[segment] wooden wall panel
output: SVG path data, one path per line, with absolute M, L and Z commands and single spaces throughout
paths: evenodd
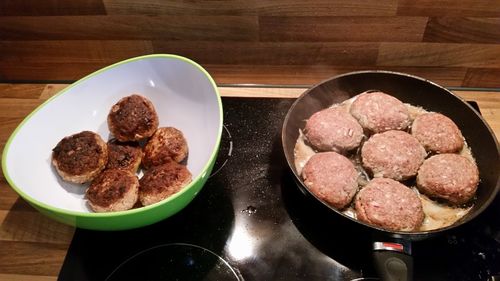
M 199 16 L 195 17 L 189 16 L 148 16 L 126 15 L 124 16 L 74 16 L 8 17 L 0 18 L 0 38 L 7 40 L 73 40 L 77 39 L 84 40 L 146 40 L 159 39 L 172 40 L 243 41 L 258 41 L 258 22 L 256 16 Z
M 0 1 L 0 81 L 59 80 L 75 80 L 109 64 L 131 57 L 154 53 L 171 53 L 187 56 L 213 71 L 215 80 L 220 83 L 256 83 L 311 84 L 332 75 L 363 69 L 383 69 L 401 71 L 440 81 L 445 86 L 500 87 L 500 0 L 310 0 L 228 0 L 224 1 L 178 0 L 44 0 Z
M 0 3 L 0 16 L 9 16 L 32 15 L 42 16 L 53 15 L 95 15 L 106 14 L 103 1 L 101 0 L 72 0 L 68 1 L 54 0 L 2 0 Z
M 237 68 L 231 65 L 207 64 L 203 66 L 215 77 L 217 82 L 223 84 L 231 84 L 235 81 L 247 84 L 293 84 L 310 85 L 315 84 L 330 77 L 353 71 L 370 70 L 386 70 L 407 73 L 425 78 L 437 83 L 450 86 L 461 86 L 467 71 L 467 68 L 453 67 L 387 67 L 365 66 L 343 66 L 321 65 L 241 65 Z M 294 80 L 294 84 L 289 82 Z
M 273 1 L 265 0 L 244 0 L 222 1 L 187 1 L 177 0 L 173 1 L 151 0 L 143 0 L 139 1 L 129 0 L 103 0 L 108 14 L 130 14 L 153 15 L 163 14 L 174 15 L 256 15 L 279 16 L 392 16 L 396 14 L 397 8 L 397 0 L 361 0 L 357 1 L 347 0 L 277 0 Z
M 463 86 L 468 87 L 479 87 L 496 88 L 500 87 L 499 79 L 500 75 L 500 69 L 482 68 L 475 68 L 473 69 L 469 69 L 466 74 L 464 78 Z
M 116 41 L 100 40 L 96 41 L 92 40 L 50 40 L 46 41 L 0 41 L 0 64 L 9 62 L 22 64 L 31 63 L 62 63 L 66 64 L 77 63 L 111 63 L 131 57 L 154 52 L 150 41 L 143 41 L 135 40 L 131 41 L 123 40 Z
M 83 63 L 61 62 L 60 63 L 48 62 L 39 63 L 33 62 L 22 63 L 16 62 L 0 62 L 0 81 L 22 82 L 39 81 L 75 81 L 107 65 L 119 60 L 115 60 L 112 62 L 107 63 L 101 62 L 93 63 L 81 62 Z
M 172 1 L 154 0 L 142 0 L 138 1 L 134 0 L 103 0 L 103 2 L 109 15 L 194 15 L 228 15 L 233 16 L 256 15 L 257 11 L 257 5 L 256 0 L 241 0 L 219 1 L 190 1 L 176 0 Z
M 425 17 L 309 17 L 311 16 L 303 17 L 274 17 L 264 16 L 259 18 L 259 32 L 261 41 L 278 41 L 329 42 L 333 41 L 348 42 L 421 42 L 422 40 L 428 19 Z
M 471 17 L 496 17 L 500 16 L 500 0 L 399 0 L 397 13 L 398 15 L 415 16 L 429 16 L 433 17 L 448 16 Z
M 428 23 L 423 39 L 424 42 L 436 42 L 459 43 L 500 43 L 500 18 L 482 18 L 460 17 L 431 17 Z
M 268 16 L 392 16 L 396 14 L 397 0 L 361 0 L 357 1 L 345 0 L 311 0 L 307 1 L 301 0 L 279 0 L 273 1 L 261 0 L 257 0 L 258 6 L 258 11 L 259 15 Z
M 325 43 L 303 42 L 255 42 L 188 42 L 166 41 L 154 41 L 153 44 L 155 52 L 160 53 L 172 53 L 176 52 L 180 54 L 191 58 L 203 64 L 228 64 L 237 65 L 241 64 L 252 65 L 353 65 L 373 65 L 377 58 L 378 43 Z
M 7 80 L 76 80 L 98 69 L 110 64 L 132 57 L 153 53 L 152 41 L 124 40 L 115 41 L 95 40 L 49 40 L 47 41 L 0 41 L 0 79 Z
M 488 68 L 500 68 L 500 45 L 496 44 L 455 44 L 449 43 L 445 44 L 431 43 L 381 43 L 377 64 L 381 66 L 396 66 L 400 65 L 415 66 L 420 66 L 451 67 L 449 66 Z

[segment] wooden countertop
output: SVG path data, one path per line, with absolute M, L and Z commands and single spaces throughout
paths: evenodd
M 8 185 L 2 173 L 0 180 L 0 280 L 21 280 L 25 281 L 36 280 L 56 280 L 64 259 L 75 229 L 51 220 L 40 214 L 19 197 Z M 48 98 L 67 86 L 63 84 L 0 84 L 0 147 L 2 151 L 9 136 L 25 116 Z M 486 91 L 453 91 L 458 95 L 467 100 L 477 101 L 484 117 L 495 133 L 500 138 L 500 92 Z M 240 88 L 232 87 L 220 87 L 221 96 L 258 97 L 298 97 L 306 88 L 279 88 L 251 87 Z

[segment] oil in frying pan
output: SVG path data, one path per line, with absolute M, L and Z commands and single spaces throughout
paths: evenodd
M 425 217 L 424 221 L 418 231 L 426 231 L 445 227 L 451 225 L 466 215 L 473 207 L 474 201 L 463 206 L 451 206 L 445 203 L 430 198 L 423 194 L 420 194 L 416 186 L 415 178 L 403 183 L 416 192 L 421 200 Z M 307 162 L 316 152 L 308 143 L 301 129 L 294 150 L 294 162 L 297 173 L 300 175 L 304 166 Z M 369 175 L 362 166 L 361 153 L 361 149 L 363 142 L 355 152 L 346 155 L 353 163 L 359 174 L 358 181 L 359 190 L 367 184 L 370 179 Z M 419 115 L 430 112 L 420 107 L 414 106 L 409 104 L 405 104 L 408 108 L 410 115 L 411 122 Z M 464 146 L 460 154 L 475 163 L 473 156 L 469 147 L 465 140 Z M 356 218 L 356 213 L 354 209 L 353 203 L 341 212 L 351 218 Z M 331 106 L 345 106 L 348 111 L 355 97 L 345 101 L 338 105 Z M 366 135 L 365 137 L 362 142 L 366 141 Z

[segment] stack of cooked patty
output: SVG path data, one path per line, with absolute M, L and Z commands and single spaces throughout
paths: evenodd
M 357 219 L 366 223 L 385 229 L 399 231 L 416 231 L 421 226 L 425 216 L 419 196 L 419 192 L 441 202 L 455 206 L 470 202 L 474 197 L 479 181 L 479 174 L 475 161 L 460 154 L 464 146 L 464 139 L 457 125 L 449 118 L 440 113 L 430 112 L 420 113 L 414 118 L 410 111 L 411 106 L 405 104 L 396 98 L 380 91 L 370 91 L 359 94 L 352 99 L 341 104 L 337 104 L 315 113 L 307 120 L 304 130 L 304 135 L 308 144 L 317 152 L 306 162 L 301 174 L 305 185 L 317 197 L 338 210 L 354 207 Z M 361 175 L 356 168 L 360 168 L 368 173 L 372 179 L 366 184 L 361 184 Z M 416 179 L 417 192 L 404 184 Z M 361 158 L 361 167 L 357 167 L 350 158 Z
M 107 212 L 128 210 L 136 206 L 144 206 L 156 203 L 165 199 L 178 192 L 191 181 L 192 176 L 185 164 L 188 154 L 188 144 L 181 131 L 172 127 L 159 127 L 159 119 L 152 102 L 142 96 L 135 94 L 120 99 L 110 110 L 107 120 L 108 126 L 113 137 L 106 144 L 98 134 L 89 131 L 85 131 L 63 138 L 52 151 L 52 163 L 56 170 L 63 180 L 74 183 L 82 183 L 91 182 L 85 194 L 90 207 L 97 212 Z M 143 178 L 139 179 L 137 174 L 141 165 L 144 172 Z

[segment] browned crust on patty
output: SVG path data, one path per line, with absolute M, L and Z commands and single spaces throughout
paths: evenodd
M 377 178 L 372 180 L 356 195 L 355 206 L 357 217 L 360 221 L 386 229 L 398 231 L 408 231 L 417 230 L 423 222 L 424 216 L 423 208 L 420 200 L 417 194 L 409 188 L 398 182 L 391 179 L 383 178 Z
M 137 201 L 139 188 L 139 181 L 136 175 L 127 170 L 117 169 L 109 169 L 102 172 L 97 178 L 93 180 L 90 186 L 87 190 L 86 195 L 89 204 L 95 212 L 103 212 L 124 211 L 132 208 Z
M 187 167 L 172 161 L 161 165 L 153 167 L 145 172 L 144 176 L 140 180 L 140 184 L 139 199 L 144 206 L 156 203 L 169 197 L 181 190 L 186 185 L 191 182 L 192 176 Z
M 84 131 L 64 138 L 53 148 L 52 159 L 52 163 L 58 173 L 64 180 L 75 183 L 84 183 L 90 181 L 104 169 L 108 159 L 108 152 L 107 145 L 98 134 L 90 131 Z
M 108 162 L 106 166 L 107 169 L 123 169 L 128 170 L 134 173 L 138 170 L 143 156 L 142 148 L 140 147 L 138 143 L 131 142 L 127 142 L 123 143 L 119 142 L 115 139 L 111 139 L 113 140 L 108 141 Z
M 129 141 L 138 141 L 151 136 L 159 126 L 159 120 L 156 111 L 151 101 L 144 97 L 136 94 L 132 94 L 119 100 L 116 104 L 112 106 L 107 119 L 109 129 L 114 136 L 120 141 L 124 142 Z
M 162 127 L 157 130 L 147 143 L 144 149 L 143 165 L 146 169 L 172 161 L 179 162 L 183 161 L 188 156 L 188 147 L 187 142 L 180 130 L 172 127 Z

